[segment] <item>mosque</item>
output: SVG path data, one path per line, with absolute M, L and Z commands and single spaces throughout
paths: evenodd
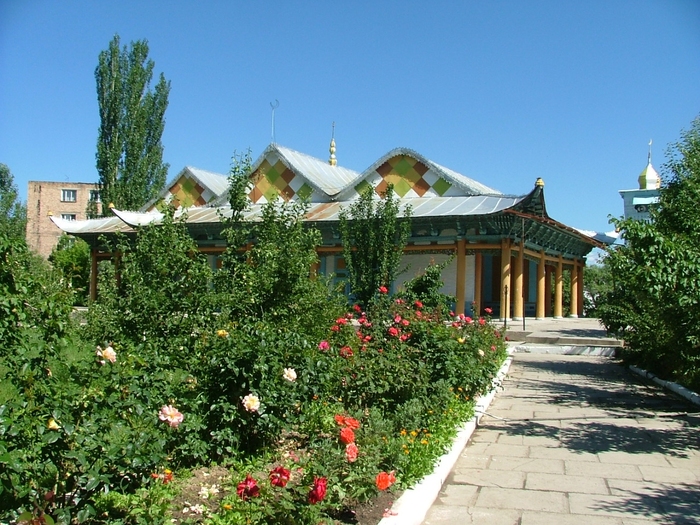
M 370 187 L 379 197 L 391 183 L 402 210 L 410 206 L 411 235 L 404 250 L 402 266 L 409 268 L 390 285 L 396 290 L 431 263 L 450 262 L 443 272 L 443 292 L 456 297 L 455 311 L 477 316 L 489 307 L 500 320 L 570 316 L 577 317 L 583 313 L 583 272 L 587 255 L 595 248 L 602 248 L 613 240 L 604 235 L 578 230 L 552 219 L 546 212 L 544 181 L 538 177 L 529 193 L 521 195 L 505 194 L 437 163 L 410 149 L 398 148 L 389 151 L 360 173 L 337 165 L 335 140 L 331 140 L 329 161 L 325 161 L 274 143 L 270 144 L 252 165 L 248 197 L 250 201 L 249 218 L 259 216 L 264 204 L 279 199 L 286 201 L 305 199 L 310 203 L 304 222 L 322 232 L 322 244 L 317 247 L 318 261 L 313 271 L 343 279 L 347 272 L 338 228 L 340 211 Z M 189 232 L 215 269 L 225 248 L 220 217 L 229 214 L 227 176 L 186 166 L 166 187 L 158 201 L 172 203 L 177 209 L 176 216 L 183 216 Z M 58 217 L 50 218 L 63 232 L 82 238 L 90 244 L 92 255 L 91 298 L 97 297 L 97 261 L 111 257 L 99 239 L 119 232 L 132 235 L 139 226 L 157 223 L 164 217 L 158 210 L 158 202 L 152 201 L 139 211 L 112 209 L 113 217 L 72 222 Z M 564 304 L 564 282 L 570 283 L 569 304 Z

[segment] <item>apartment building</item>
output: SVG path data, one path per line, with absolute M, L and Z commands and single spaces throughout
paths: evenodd
M 87 218 L 86 211 L 89 201 L 96 201 L 99 208 L 100 204 L 98 185 L 94 183 L 31 181 L 28 183 L 27 204 L 27 222 L 26 237 L 28 245 L 32 250 L 43 257 L 48 258 L 63 232 L 49 219 L 51 215 L 67 220 L 83 220 Z

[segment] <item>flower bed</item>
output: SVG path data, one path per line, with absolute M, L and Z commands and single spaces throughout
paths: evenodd
M 61 475 L 42 486 L 41 478 L 29 480 L 27 494 L 4 492 L 16 501 L 15 511 L 35 520 L 67 519 L 132 522 L 142 511 L 154 515 L 152 520 L 222 520 L 227 523 L 331 523 L 347 509 L 376 497 L 382 491 L 407 488 L 430 471 L 454 435 L 458 423 L 470 418 L 473 398 L 488 387 L 506 352 L 499 332 L 484 318 L 455 317 L 447 325 L 418 301 L 409 303 L 383 295 L 369 313 L 357 307 L 332 321 L 322 339 L 313 342 L 270 325 L 216 327 L 197 335 L 194 355 L 179 356 L 180 362 L 145 345 L 121 345 L 116 341 L 97 349 L 97 359 L 83 355 L 84 347 L 64 348 L 72 361 L 48 396 L 59 398 L 58 387 L 69 379 L 65 372 L 80 372 L 81 396 L 61 400 L 61 409 L 40 408 L 47 415 L 43 430 L 34 424 L 35 437 L 47 448 L 41 451 Z M 216 484 L 201 484 L 197 499 L 190 497 L 180 509 L 158 501 L 161 496 L 168 500 L 186 484 L 188 470 L 214 460 L 226 466 L 229 474 Z M 20 408 L 11 403 L 4 405 L 2 422 L 5 436 L 19 426 Z M 12 438 L 4 442 L 8 455 L 20 456 Z M 141 502 L 143 498 L 154 503 L 146 510 Z M 121 461 L 114 461 L 119 452 L 126 454 Z M 60 369 L 57 361 L 46 368 Z M 12 481 L 22 483 L 18 472 Z
M 435 462 L 452 441 L 458 424 L 472 417 L 474 397 L 488 389 L 507 352 L 500 333 L 486 317 L 446 316 L 435 270 L 425 295 L 391 296 L 382 285 L 367 305 L 347 307 L 346 297 L 334 292 L 326 281 L 307 278 L 319 240 L 301 226 L 297 215 L 271 207 L 255 234 L 256 244 L 246 252 L 233 248 L 224 254 L 224 266 L 214 275 L 183 227 L 167 216 L 161 226 L 140 229 L 135 239 L 121 239 L 112 250 L 121 254 L 119 265 L 101 268 L 100 299 L 91 305 L 84 328 L 70 324 L 70 297 L 58 283 L 36 282 L 33 266 L 0 246 L 0 257 L 11 262 L 0 274 L 0 349 L 0 520 L 41 523 L 167 523 L 176 522 L 316 524 L 346 520 L 350 510 L 389 493 L 407 488 L 432 470 Z

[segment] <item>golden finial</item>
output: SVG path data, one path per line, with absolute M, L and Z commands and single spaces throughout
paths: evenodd
M 537 178 L 535 185 L 537 187 L 544 187 L 545 185 L 544 180 L 541 178 Z
M 52 211 L 48 211 L 47 215 L 48 217 L 52 217 L 53 216 L 53 212 Z
M 334 139 L 334 134 L 335 122 L 333 122 L 332 125 L 332 138 L 330 144 L 329 150 L 330 154 L 329 163 L 332 167 L 337 165 L 337 161 L 335 153 L 336 151 L 336 145 Z
M 109 210 L 110 209 L 116 208 L 115 207 L 114 203 L 110 202 L 108 206 Z

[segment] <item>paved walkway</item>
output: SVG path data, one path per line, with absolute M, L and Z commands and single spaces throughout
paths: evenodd
M 450 524 L 567 525 L 571 524 L 598 525 L 658 523 L 700 523 L 700 419 L 692 414 L 700 411 L 700 407 L 679 400 L 653 384 L 637 377 L 608 357 L 517 353 L 502 392 L 498 394 L 461 456 L 426 517 L 424 525 Z

